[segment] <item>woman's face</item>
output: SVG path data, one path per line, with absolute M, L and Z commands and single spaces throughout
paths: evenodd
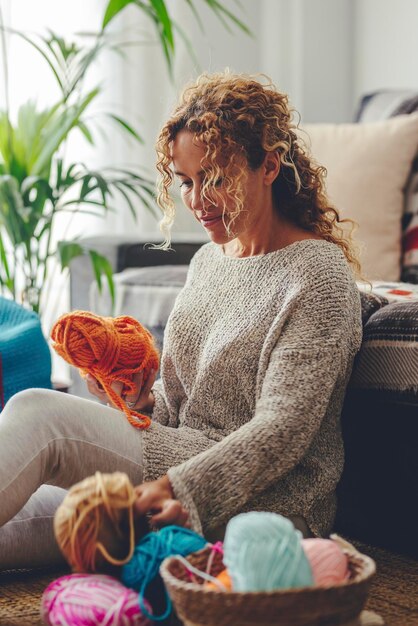
M 172 145 L 172 154 L 174 172 L 179 181 L 182 200 L 187 208 L 191 210 L 196 218 L 205 229 L 212 241 L 219 244 L 224 244 L 238 236 L 245 230 L 249 229 L 263 207 L 263 197 L 265 193 L 261 170 L 252 171 L 247 166 L 245 178 L 242 182 L 244 194 L 244 202 L 243 209 L 232 224 L 232 233 L 226 230 L 229 222 L 228 209 L 228 197 L 222 185 L 222 178 L 215 184 L 212 191 L 206 192 L 207 198 L 202 198 L 202 190 L 205 174 L 202 168 L 202 162 L 205 156 L 205 147 L 195 139 L 192 133 L 186 130 L 181 130 L 177 135 Z

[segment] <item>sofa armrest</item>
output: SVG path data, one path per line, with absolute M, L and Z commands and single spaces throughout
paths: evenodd
M 90 261 L 84 256 L 80 256 L 73 259 L 70 264 L 70 306 L 71 310 L 89 310 L 89 289 L 94 277 L 93 270 Z M 98 236 L 96 237 L 86 238 L 79 241 L 80 245 L 84 247 L 93 249 L 108 259 L 114 272 L 117 271 L 117 262 L 119 246 L 125 242 L 125 238 L 118 238 L 106 236 Z
M 92 248 L 108 259 L 114 272 L 118 273 L 128 268 L 168 265 L 187 265 L 195 253 L 206 240 L 190 237 L 186 238 L 177 236 L 173 239 L 170 250 L 155 249 L 151 246 L 160 244 L 161 240 L 155 237 L 139 239 L 129 239 L 125 237 L 105 236 L 99 236 L 83 239 L 78 243 L 87 248 Z M 90 306 L 89 297 L 90 286 L 94 279 L 92 267 L 85 257 L 77 257 L 70 263 L 70 305 L 72 310 L 89 310 Z

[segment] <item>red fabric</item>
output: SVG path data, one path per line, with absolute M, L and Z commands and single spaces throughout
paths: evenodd
M 405 252 L 418 249 L 418 225 L 406 231 L 404 237 L 403 246 Z

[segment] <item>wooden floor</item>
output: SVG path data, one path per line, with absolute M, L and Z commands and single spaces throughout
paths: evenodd
M 377 566 L 377 574 L 372 585 L 368 603 L 366 608 L 379 614 L 384 620 L 386 626 L 418 626 L 418 562 L 412 559 L 393 554 L 381 549 L 368 546 L 355 541 L 356 548 L 375 559 Z M 42 624 L 39 613 L 40 598 L 45 587 L 54 579 L 67 572 L 54 570 L 38 572 L 32 571 L 5 573 L 0 573 L 0 626 L 38 626 Z
M 386 626 L 418 626 L 418 561 L 391 553 L 385 550 L 364 545 L 357 542 L 353 542 L 359 550 L 370 556 L 375 560 L 377 567 L 377 574 L 372 584 L 366 608 L 373 610 L 384 618 Z

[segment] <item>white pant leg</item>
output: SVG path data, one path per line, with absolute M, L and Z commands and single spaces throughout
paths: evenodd
M 52 517 L 63 496 L 62 490 L 45 487 L 37 491 L 44 482 L 57 487 L 66 488 L 99 470 L 103 472 L 124 471 L 135 485 L 142 481 L 142 436 L 140 431 L 132 427 L 121 412 L 98 403 L 59 392 L 34 389 L 21 392 L 10 399 L 0 416 L 0 524 L 7 524 L 0 529 L 0 569 L 15 567 L 29 567 L 57 561 L 58 554 L 52 532 Z
M 41 567 L 47 565 L 55 565 L 64 564 L 65 560 L 60 551 L 54 537 L 53 528 L 53 519 L 56 510 L 61 503 L 67 491 L 58 487 L 42 485 L 31 497 L 22 509 L 8 522 L 0 528 L 0 570 Z

